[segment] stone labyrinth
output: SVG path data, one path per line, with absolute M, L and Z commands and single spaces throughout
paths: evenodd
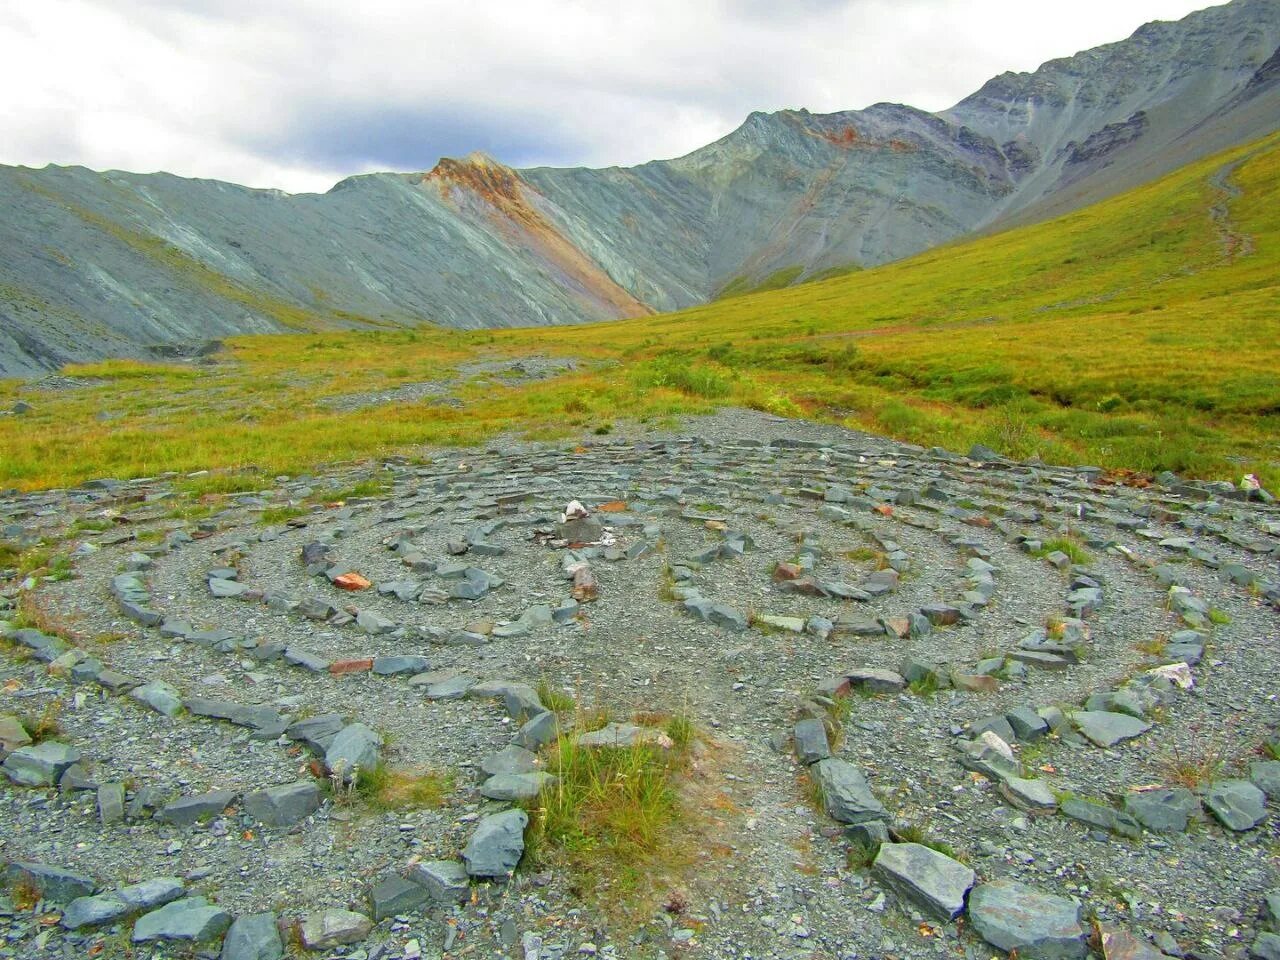
M 205 956 L 260 960 L 296 950 L 337 957 L 889 957 L 1280 956 L 1276 862 L 1280 762 L 1276 762 L 1280 511 L 1227 485 L 1187 484 L 1168 474 L 1146 489 L 1108 484 L 1098 470 L 1008 462 L 977 448 L 968 457 L 739 410 L 694 424 L 689 435 L 597 439 L 576 449 L 512 444 L 334 470 L 322 477 L 263 477 L 259 491 L 223 496 L 201 520 L 183 519 L 173 476 L 0 498 L 7 542 L 60 541 L 74 566 L 40 582 L 9 580 L 0 708 L 0 845 L 9 887 L 0 901 L 0 957 Z M 525 808 L 547 785 L 544 748 L 559 734 L 594 745 L 669 741 L 651 718 L 678 713 L 696 724 L 690 799 L 708 840 L 664 910 L 625 928 L 577 893 L 569 870 L 524 862 Z M 343 800 L 351 778 L 382 767 L 448 773 L 443 806 L 376 810 Z M 580 710 L 556 715 L 541 702 L 549 690 L 573 695 Z M 591 706 L 610 709 L 609 727 L 575 727 Z

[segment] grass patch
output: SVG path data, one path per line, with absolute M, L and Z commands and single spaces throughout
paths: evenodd
M 576 701 L 572 696 L 562 689 L 552 687 L 546 679 L 541 679 L 538 683 L 536 690 L 539 699 L 543 706 L 555 713 L 562 716 L 573 712 L 576 706 Z
M 372 769 L 356 771 L 355 793 L 366 801 L 373 809 L 381 811 L 395 811 L 438 808 L 443 805 L 454 784 L 452 774 L 429 770 L 395 767 L 380 763 Z
M 1210 622 L 1216 626 L 1223 626 L 1231 623 L 1231 617 L 1224 611 L 1216 607 L 1210 609 L 1208 613 L 1208 618 Z
M 911 693 L 919 697 L 926 698 L 933 697 L 941 687 L 938 675 L 934 671 L 929 671 L 908 683 L 907 688 Z
M 259 517 L 259 523 L 266 525 L 274 525 L 284 523 L 291 519 L 306 515 L 309 511 L 299 506 L 290 505 L 271 507 L 263 510 Z
M 546 749 L 544 769 L 557 778 L 530 807 L 530 823 L 526 838 L 532 862 L 561 857 L 572 869 L 583 892 L 607 892 L 614 905 L 648 900 L 667 875 L 692 861 L 693 849 L 676 841 L 689 819 L 680 794 L 680 782 L 689 760 L 685 745 L 692 743 L 692 726 L 677 725 L 672 736 L 674 716 L 666 725 L 675 746 L 668 750 L 652 744 L 615 748 L 583 748 L 576 743 L 576 733 L 565 733 Z
M 1223 751 L 1211 745 L 1197 747 L 1193 752 L 1184 754 L 1175 746 L 1171 747 L 1169 754 L 1162 758 L 1161 765 L 1166 779 L 1172 783 L 1194 790 L 1207 786 L 1218 779 L 1224 764 L 1224 756 Z
M 1061 552 L 1071 559 L 1072 564 L 1084 566 L 1090 564 L 1092 559 L 1079 542 L 1069 537 L 1060 537 L 1052 539 L 1043 542 L 1041 548 L 1034 553 L 1036 557 L 1043 558 L 1054 552 Z
M 855 841 L 849 844 L 846 857 L 846 864 L 849 870 L 867 870 L 872 866 L 880 849 L 880 844 L 869 845 Z
M 223 277 L 166 242 L 66 201 L 88 229 L 107 233 L 167 272 L 244 309 L 311 333 L 229 338 L 217 362 L 195 366 L 114 361 L 66 370 L 98 384 L 50 395 L 26 418 L 0 418 L 0 484 L 26 489 L 72 485 L 93 477 L 222 471 L 181 484 L 194 493 L 228 493 L 237 476 L 252 490 L 277 473 L 299 474 L 320 464 L 487 442 L 500 435 L 549 438 L 583 433 L 619 416 L 658 425 L 728 404 L 815 419 L 960 451 L 980 442 L 1011 456 L 1233 480 L 1251 471 L 1269 488 L 1280 487 L 1280 414 L 1274 387 L 1280 345 L 1280 135 L 1185 166 L 1157 182 L 1051 221 L 940 247 L 904 261 L 803 284 L 776 272 L 764 285 L 792 284 L 668 314 L 582 327 L 463 332 L 433 328 L 373 330 L 374 321 L 318 307 L 288 302 Z M 340 411 L 324 401 L 407 375 L 430 380 L 476 358 L 516 358 L 537 353 L 585 360 L 573 373 L 504 388 L 462 383 L 454 393 L 460 409 L 414 402 Z M 1254 239 L 1252 254 L 1227 259 L 1207 210 L 1221 199 L 1208 180 L 1223 164 L 1240 160 L 1232 179 L 1242 193 L 1228 205 L 1234 226 Z M 341 332 L 326 328 L 339 321 L 366 328 Z M 758 284 L 746 279 L 724 291 L 735 293 Z M 1205 316 L 1230 316 L 1232 323 L 1204 323 Z
M 893 832 L 898 842 L 919 844 L 960 862 L 967 862 L 966 856 L 958 851 L 948 843 L 938 840 L 930 835 L 921 827 L 914 824 L 897 827 Z

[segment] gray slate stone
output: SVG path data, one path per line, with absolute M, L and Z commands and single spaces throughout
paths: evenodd
M 285 731 L 286 736 L 293 740 L 302 742 L 317 753 L 324 753 L 337 735 L 347 725 L 341 714 L 331 713 L 308 718 L 292 724 Z
M 464 865 L 457 861 L 429 861 L 416 864 L 410 871 L 409 878 L 424 887 L 433 901 L 442 904 L 456 904 L 465 903 L 470 897 L 470 878 Z
M 373 918 L 375 922 L 400 914 L 406 914 L 416 911 L 429 900 L 429 892 L 424 886 L 402 877 L 397 876 L 385 879 L 374 885 L 370 892 L 370 898 L 373 910 Z
M 232 924 L 226 933 L 220 960 L 280 960 L 284 954 L 284 947 L 279 931 L 277 917 L 273 912 L 239 916 Z
M 69 903 L 63 912 L 61 924 L 68 929 L 78 929 L 89 926 L 99 926 L 116 921 L 132 913 L 157 907 L 179 899 L 185 892 L 185 886 L 181 880 L 171 877 L 162 877 L 129 886 L 101 895 L 78 898 Z
M 17 861 L 8 865 L 5 871 L 5 879 L 8 886 L 20 881 L 30 884 L 39 891 L 43 899 L 56 903 L 67 903 L 77 898 L 92 895 L 98 885 L 91 877 L 55 866 L 31 861 Z
M 956 918 L 965 909 L 965 897 L 975 880 L 974 872 L 962 864 L 928 847 L 914 843 L 882 844 L 872 867 L 872 873 L 901 897 L 910 901 L 931 917 L 945 922 Z
M 830 757 L 830 748 L 825 724 L 821 719 L 810 718 L 799 721 L 794 727 L 793 735 L 796 757 L 806 766 Z
M 1080 922 L 1079 908 L 1072 900 L 1043 893 L 1021 883 L 1002 880 L 977 885 L 971 892 L 968 904 L 970 924 L 989 944 L 1008 952 L 1017 951 L 1018 956 L 1027 960 L 1082 960 L 1087 956 L 1086 933 Z
M 482 796 L 493 800 L 508 801 L 530 800 L 536 798 L 547 785 L 555 782 L 556 777 L 543 771 L 537 771 L 526 773 L 500 773 L 490 777 L 481 785 L 480 792 Z
M 1213 784 L 1206 793 L 1204 803 L 1219 822 L 1229 829 L 1238 832 L 1250 829 L 1258 825 L 1266 817 L 1265 794 L 1251 782 L 1244 780 L 1228 780 Z
M 1136 820 L 1127 813 L 1077 797 L 1071 797 L 1060 803 L 1060 810 L 1063 815 L 1094 827 L 1134 839 L 1141 838 L 1141 828 Z
M 4 760 L 2 767 L 9 778 L 16 783 L 25 786 L 55 786 L 66 771 L 83 757 L 80 751 L 70 745 L 56 741 L 44 741 L 16 749 Z
M 372 672 L 379 675 L 414 674 L 421 673 L 431 668 L 427 657 L 419 655 L 396 655 L 392 656 L 380 656 L 373 659 Z
M 319 913 L 310 914 L 302 920 L 299 930 L 303 946 L 309 950 L 319 950 L 358 942 L 364 939 L 372 928 L 372 921 L 365 915 L 341 909 L 330 909 Z
M 1181 832 L 1186 830 L 1190 818 L 1201 815 L 1201 804 L 1190 790 L 1179 787 L 1168 789 L 1127 794 L 1124 799 L 1124 809 L 1146 829 L 1156 832 Z
M 516 774 L 529 773 L 538 769 L 538 759 L 536 754 L 513 743 L 486 757 L 479 765 L 480 770 L 489 777 L 501 774 Z
M 1099 711 L 1075 711 L 1071 716 L 1080 733 L 1097 746 L 1105 748 L 1138 736 L 1150 729 L 1151 724 L 1127 714 Z
M 506 877 L 518 864 L 524 852 L 524 830 L 528 823 L 528 815 L 522 810 L 515 809 L 488 816 L 480 821 L 462 854 L 469 875 L 480 877 Z
M 354 723 L 343 728 L 333 739 L 325 753 L 324 763 L 329 771 L 340 776 L 344 782 L 350 782 L 355 776 L 356 770 L 372 770 L 377 766 L 379 759 L 380 738 L 373 730 L 361 723 Z
M 177 825 L 187 826 L 221 814 L 238 795 L 236 791 L 225 790 L 211 792 L 197 796 L 185 797 L 164 806 L 157 814 L 158 818 Z
M 232 915 L 221 908 L 211 904 L 204 897 L 192 897 L 175 901 L 144 915 L 136 922 L 132 935 L 133 942 L 166 941 L 180 941 L 198 943 L 210 942 L 220 939 L 232 923 Z
M 548 711 L 534 715 L 522 725 L 513 738 L 514 745 L 531 751 L 535 751 L 552 742 L 559 736 L 559 724 L 558 717 L 553 713 Z
M 296 782 L 272 787 L 246 795 L 244 805 L 246 812 L 258 821 L 273 827 L 286 827 L 298 823 L 319 808 L 322 794 L 318 784 L 311 781 L 302 780 Z
M 838 758 L 828 758 L 817 762 L 810 767 L 810 773 L 821 790 L 825 810 L 831 818 L 843 823 L 855 824 L 871 820 L 882 820 L 887 818 L 887 812 L 880 802 L 872 793 L 862 773 L 851 764 Z
M 1251 762 L 1249 770 L 1249 777 L 1252 782 L 1267 795 L 1269 799 L 1280 799 L 1280 761 L 1269 760 Z
M 181 694 L 176 688 L 161 679 L 155 679 L 131 690 L 127 695 L 132 699 L 136 700 L 169 717 L 174 717 L 179 713 L 183 706 Z

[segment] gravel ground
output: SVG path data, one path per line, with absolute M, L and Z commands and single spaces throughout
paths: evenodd
M 150 606 L 167 618 L 245 638 L 248 645 L 301 648 L 329 662 L 421 655 L 432 673 L 548 684 L 616 714 L 668 710 L 691 715 L 703 735 L 687 801 L 705 829 L 696 867 L 676 885 L 683 909 L 625 925 L 558 868 L 518 871 L 510 884 L 479 884 L 471 904 L 380 921 L 365 941 L 324 952 L 353 958 L 433 956 L 546 957 L 574 955 L 805 958 L 992 956 L 966 924 L 941 924 L 848 863 L 842 826 L 815 810 L 786 738 L 819 683 L 862 667 L 896 670 L 912 659 L 967 675 L 1067 613 L 1071 574 L 1024 550 L 1018 538 L 1074 537 L 1103 593 L 1080 662 L 1061 670 L 1002 671 L 994 691 L 918 690 L 849 699 L 836 755 L 861 768 L 896 827 L 914 826 L 970 864 L 982 882 L 1008 877 L 1078 901 L 1086 915 L 1199 956 L 1244 956 L 1259 927 L 1259 902 L 1277 882 L 1275 815 L 1237 833 L 1205 815 L 1184 832 L 1124 838 L 1061 815 L 1033 816 L 1008 804 L 993 782 L 958 763 L 969 723 L 1020 707 L 1077 709 L 1092 694 L 1114 690 L 1168 659 L 1142 650 L 1186 627 L 1150 566 L 1167 562 L 1187 589 L 1216 611 L 1193 688 L 1168 695 L 1142 735 L 1101 750 L 1071 731 L 1013 749 L 1056 791 L 1117 804 L 1136 787 L 1170 784 L 1194 768 L 1203 783 L 1245 777 L 1280 723 L 1277 611 L 1266 590 L 1280 580 L 1280 513 L 1272 507 L 1097 484 L 1092 472 L 963 460 L 832 427 L 727 410 L 670 434 L 633 431 L 568 447 L 505 442 L 470 451 L 424 451 L 424 462 L 347 466 L 320 477 L 264 478 L 261 491 L 226 498 L 225 509 L 200 523 L 166 518 L 173 501 L 167 480 L 0 499 L 5 537 L 66 536 L 72 519 L 118 515 L 110 531 L 70 533 L 68 548 L 91 543 L 69 578 L 27 586 L 46 617 L 89 655 L 136 680 L 164 680 L 184 695 L 266 706 L 294 720 L 334 712 L 377 731 L 387 763 L 451 773 L 453 788 L 441 809 L 385 812 L 330 801 L 293 828 L 263 828 L 236 801 L 223 813 L 186 827 L 146 817 L 100 826 L 95 793 L 0 785 L 0 856 L 84 871 L 108 887 L 161 875 L 177 876 L 236 915 L 272 910 L 289 919 L 333 907 L 366 910 L 368 885 L 418 859 L 455 859 L 482 816 L 504 806 L 479 796 L 479 761 L 508 743 L 515 727 L 498 701 L 428 699 L 410 675 L 319 672 L 169 637 L 129 619 L 109 588 L 136 550 L 151 553 Z M 64 740 L 84 752 L 90 778 L 177 797 L 223 789 L 242 793 L 311 776 L 312 756 L 292 739 L 254 739 L 248 729 L 189 714 L 168 718 L 127 696 L 55 676 L 15 644 L 0 658 L 1 714 L 58 713 Z M 591 508 L 621 500 L 622 512 L 593 512 L 607 533 L 601 554 L 589 560 L 600 594 L 564 624 L 539 622 L 511 637 L 489 631 L 541 605 L 557 608 L 571 593 L 555 523 L 574 498 Z M 850 622 L 891 619 L 961 598 L 974 554 L 996 567 L 992 600 L 958 623 L 907 638 L 770 629 L 762 614 Z M 445 591 L 458 581 L 410 568 L 405 556 L 480 568 L 504 582 L 478 599 L 431 602 L 341 590 L 303 565 L 303 546 L 315 543 L 376 585 L 412 579 Z M 80 956 L 88 949 L 121 950 L 126 927 L 70 935 L 0 901 L 0 956 Z M 788 593 L 770 574 L 813 547 L 819 579 L 859 586 L 885 562 L 885 540 L 901 548 L 898 589 L 864 601 Z M 374 636 L 357 623 L 319 622 L 260 601 L 259 593 L 380 615 L 392 631 Z M 752 623 L 743 630 L 697 619 L 671 594 L 690 587 Z M 738 535 L 750 537 L 745 554 L 689 565 L 690 579 L 671 581 L 668 571 Z M 324 494 L 370 478 L 386 481 L 386 494 L 326 505 Z M 248 598 L 212 597 L 207 573 L 231 564 Z M 263 509 L 303 504 L 292 525 L 260 523 Z M 156 541 L 175 529 L 199 535 L 169 551 Z M 1230 581 L 1231 563 L 1253 572 L 1252 589 Z M 471 537 L 482 545 L 451 557 L 450 544 Z M 527 953 L 528 933 L 542 937 L 542 953 Z M 1200 560 L 1171 538 L 1190 538 Z

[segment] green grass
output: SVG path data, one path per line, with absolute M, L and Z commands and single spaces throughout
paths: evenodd
M 526 832 L 527 861 L 535 864 L 558 858 L 569 865 L 581 891 L 607 893 L 613 907 L 623 909 L 650 901 L 671 874 L 689 865 L 692 845 L 680 842 L 679 830 L 686 825 L 687 815 L 678 784 L 686 762 L 686 752 L 674 735 L 676 746 L 668 751 L 648 744 L 625 748 L 583 748 L 576 743 L 576 731 L 563 735 L 546 749 L 544 769 L 556 778 L 529 807 L 530 824 Z
M 170 247 L 81 212 L 89 228 L 116 232 L 184 283 L 200 285 L 258 314 L 313 333 L 233 338 L 214 364 L 141 364 L 113 361 L 69 370 L 98 384 L 46 395 L 27 417 L 0 419 L 0 484 L 27 489 L 68 485 L 94 477 L 216 470 L 183 486 L 195 493 L 217 493 L 220 482 L 264 487 L 276 473 L 298 474 L 321 464 L 484 442 L 505 434 L 543 441 L 574 437 L 625 417 L 659 427 L 728 404 L 826 421 L 962 451 L 978 441 L 1010 456 L 1233 480 L 1254 471 L 1269 488 L 1280 488 L 1280 408 L 1274 384 L 1280 355 L 1280 135 L 1190 165 L 1157 182 L 1050 222 L 952 244 L 882 267 L 725 299 L 676 313 L 583 327 L 467 332 L 433 328 L 339 332 L 322 329 L 340 317 L 324 311 L 268 301 L 214 274 Z M 415 403 L 342 410 L 326 399 L 417 380 L 448 380 L 461 362 L 536 354 L 577 357 L 585 363 L 562 376 L 502 389 L 460 381 L 452 392 L 460 407 Z M 1253 253 L 1228 259 L 1207 211 L 1222 199 L 1209 180 L 1224 163 L 1242 160 L 1232 178 L 1243 194 L 1228 204 L 1234 229 L 1253 238 Z M 16 382 L 0 382 L 0 402 L 19 396 Z
M 380 764 L 370 770 L 357 770 L 355 792 L 374 809 L 382 812 L 437 808 L 442 806 L 453 787 L 453 774 L 430 770 L 396 767 Z
M 575 698 L 562 689 L 552 687 L 545 678 L 540 680 L 536 688 L 539 700 L 545 707 L 558 715 L 562 715 L 572 713 L 576 706 Z
M 1072 564 L 1079 565 L 1088 565 L 1093 560 L 1090 556 L 1076 540 L 1068 537 L 1061 537 L 1052 539 L 1043 542 L 1041 548 L 1034 553 L 1036 557 L 1043 558 L 1054 552 L 1061 552 L 1071 559 Z

